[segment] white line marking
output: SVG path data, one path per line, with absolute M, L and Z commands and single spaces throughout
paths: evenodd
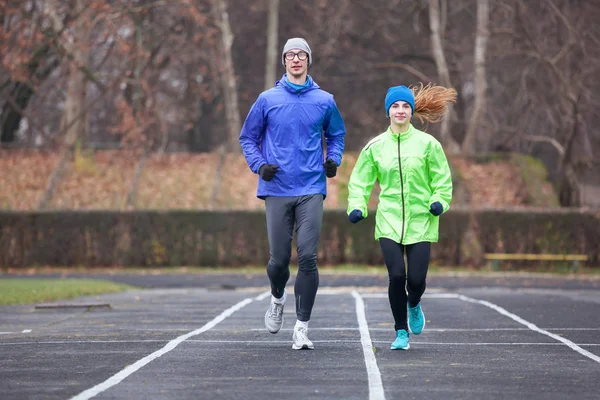
M 433 345 L 466 346 L 509 346 L 513 345 L 536 346 L 564 346 L 564 344 L 555 342 L 545 343 L 519 342 L 483 342 L 479 343 L 475 342 L 468 343 L 446 342 L 423 342 L 411 341 L 412 344 L 426 345 Z M 581 344 L 578 346 L 600 346 L 600 344 Z M 389 341 L 374 341 L 374 343 L 389 343 Z
M 255 300 L 259 301 L 263 300 L 268 297 L 271 293 L 270 291 L 271 290 L 267 291 L 258 296 L 257 296 Z
M 33 331 L 30 329 L 26 329 L 19 332 L 0 332 L 0 335 L 17 334 L 18 333 L 30 333 Z
M 550 331 L 554 330 L 559 331 L 595 331 L 600 330 L 600 328 L 542 328 Z
M 508 331 L 531 331 L 527 328 L 427 328 L 427 332 L 485 332 Z M 310 331 L 359 331 L 359 328 L 349 327 L 327 327 L 319 328 L 311 327 Z M 550 331 L 598 331 L 600 328 L 541 328 Z M 372 328 L 371 326 L 370 331 L 385 331 L 389 332 L 392 328 Z M 266 328 L 250 328 L 249 331 L 264 331 Z M 279 331 L 293 331 L 293 328 L 283 328 Z
M 433 293 L 431 294 L 425 294 L 421 297 L 424 298 L 437 299 L 458 298 L 459 296 L 458 294 L 450 293 Z M 386 293 L 365 293 L 360 295 L 364 298 L 388 298 L 388 294 Z
M 369 400 L 385 400 L 385 396 L 381 376 L 373 350 L 373 346 L 371 340 L 365 313 L 365 305 L 361 296 L 357 291 L 353 291 L 352 295 L 355 299 L 357 319 L 358 321 L 361 337 L 361 341 L 368 375 L 369 389 Z
M 144 339 L 146 340 L 82 340 L 66 341 L 14 342 L 8 342 L 0 343 L 0 346 L 38 345 L 77 344 L 124 344 L 147 343 L 165 343 L 169 340 Z M 465 343 L 447 342 L 410 342 L 414 344 L 425 345 L 443 345 L 466 346 L 522 345 L 545 346 L 563 346 L 563 344 L 554 342 L 546 343 L 511 343 L 501 342 L 477 343 L 469 342 Z M 185 342 L 192 343 L 234 343 L 257 344 L 267 343 L 268 344 L 285 344 L 287 347 L 289 340 L 239 341 L 230 340 L 228 341 L 222 340 L 204 340 L 190 339 Z M 313 340 L 314 343 L 355 344 L 361 341 L 357 340 Z M 600 343 L 588 343 L 586 344 L 579 344 L 579 346 L 600 346 Z M 389 343 L 389 341 L 379 341 L 375 340 L 371 343 Z
M 259 340 L 255 341 L 241 340 L 202 340 L 198 339 L 194 340 L 192 339 L 187 342 L 194 343 L 229 343 L 252 344 L 261 344 L 265 343 L 274 344 L 283 344 L 287 347 L 289 344 L 289 340 Z M 354 340 L 312 340 L 312 342 L 317 343 L 329 343 L 354 344 L 359 343 L 358 339 Z
M 77 344 L 121 344 L 144 343 L 164 343 L 169 341 L 167 340 L 144 339 L 146 340 L 93 340 L 55 341 L 25 342 L 10 342 L 0 343 L 0 346 L 17 345 L 25 345 L 29 346 L 34 345 L 38 345 Z M 185 343 L 231 343 L 254 344 L 261 344 L 265 343 L 272 344 L 282 344 L 287 347 L 289 344 L 289 340 L 258 340 L 254 341 L 242 340 L 208 340 L 188 339 Z M 351 344 L 361 343 L 358 338 L 354 340 L 311 340 L 315 343 L 328 343 Z
M 86 400 L 91 398 L 116 385 L 129 376 L 152 361 L 171 351 L 184 341 L 192 337 L 202 333 L 212 328 L 240 309 L 262 296 L 261 295 L 254 299 L 250 298 L 243 300 L 226 310 L 202 327 L 172 340 L 159 350 L 141 359 L 109 378 L 105 381 L 91 388 L 86 390 L 71 398 L 71 400 Z
M 515 342 L 511 343 L 501 342 L 500 343 L 496 342 L 480 343 L 475 342 L 465 343 L 441 342 L 411 342 L 415 344 L 426 345 L 441 345 L 482 346 L 488 346 L 497 345 L 501 346 L 506 345 L 523 345 L 546 346 L 563 346 L 563 344 L 554 342 L 546 343 L 533 343 L 521 342 L 523 343 Z M 280 340 L 278 341 L 271 340 L 259 341 L 246 341 L 224 340 L 207 340 L 194 339 L 187 341 L 191 343 L 229 343 L 252 344 L 260 344 L 264 343 L 275 344 L 288 344 L 289 341 Z M 311 340 L 315 343 L 353 344 L 357 343 L 359 340 Z M 579 346 L 600 346 L 600 344 L 579 344 Z M 389 343 L 389 341 L 381 341 L 373 340 L 372 343 Z
M 428 328 L 426 332 L 471 332 L 480 331 L 484 332 L 507 331 L 528 331 L 531 329 L 525 328 L 456 328 Z M 329 327 L 319 328 L 311 327 L 310 330 L 313 331 L 359 331 L 361 328 L 343 327 Z M 392 328 L 372 328 L 372 327 L 368 329 L 371 331 L 381 331 L 390 332 Z M 250 331 L 264 331 L 266 328 L 251 328 Z M 293 328 L 283 328 L 279 331 L 293 331 Z M 576 331 L 579 328 L 570 328 Z M 562 328 L 558 328 L 555 330 L 563 330 Z M 565 328 L 567 331 L 569 328 Z M 580 329 L 586 329 L 585 327 Z
M 168 338 L 167 340 L 150 339 L 143 339 L 141 340 L 76 340 L 68 341 L 70 340 L 60 341 L 34 341 L 12 342 L 0 342 L 0 346 L 19 345 L 41 345 L 78 344 L 107 344 L 113 343 L 117 344 L 136 343 L 162 343 L 169 342 Z
M 474 299 L 460 294 L 458 298 L 464 301 L 483 305 L 492 309 L 508 317 L 532 330 L 552 338 L 565 344 L 573 350 L 599 363 L 600 363 L 600 357 L 582 348 L 573 342 L 569 340 L 540 328 L 533 324 L 497 305 L 484 300 Z

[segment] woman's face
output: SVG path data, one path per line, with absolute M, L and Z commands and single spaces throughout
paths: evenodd
M 412 109 L 408 102 L 402 101 L 397 101 L 390 106 L 389 112 L 390 122 L 395 125 L 402 126 L 410 123 L 412 115 Z

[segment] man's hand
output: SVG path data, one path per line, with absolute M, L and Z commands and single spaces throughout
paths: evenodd
M 323 166 L 325 169 L 326 176 L 329 178 L 335 177 L 337 172 L 337 167 L 336 163 L 333 160 L 329 159 L 324 163 L 323 162 Z
M 259 172 L 259 174 L 262 179 L 266 181 L 271 181 L 274 177 L 278 170 L 279 166 L 272 164 L 264 164 L 260 167 Z

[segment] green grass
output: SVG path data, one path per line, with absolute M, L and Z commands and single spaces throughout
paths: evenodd
M 0 279 L 0 305 L 9 305 L 28 304 L 74 298 L 81 296 L 93 295 L 123 291 L 135 288 L 131 286 L 98 280 L 68 279 L 26 279 L 13 278 L 9 279 Z

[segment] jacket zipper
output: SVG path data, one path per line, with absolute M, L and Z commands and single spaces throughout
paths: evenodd
M 405 215 L 404 192 L 404 188 L 402 168 L 401 161 L 401 151 L 400 140 L 401 138 L 399 133 L 398 138 L 398 161 L 400 177 L 401 189 L 402 211 L 402 229 L 401 233 L 400 244 L 402 244 L 403 239 L 405 231 Z

